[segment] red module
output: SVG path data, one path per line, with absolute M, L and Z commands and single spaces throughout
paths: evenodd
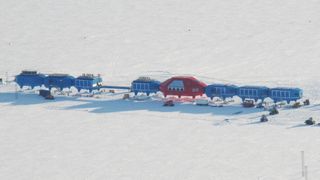
M 194 77 L 184 76 L 181 76 L 177 77 L 173 77 L 160 84 L 160 91 L 164 94 L 165 98 L 167 95 L 174 95 L 179 97 L 180 98 L 182 96 L 190 96 L 194 98 L 197 96 L 201 96 L 204 94 L 205 88 L 207 86 L 205 83 L 201 82 L 195 78 Z

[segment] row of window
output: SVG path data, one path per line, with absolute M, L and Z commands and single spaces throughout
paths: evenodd
M 248 89 L 241 89 L 239 94 L 242 96 L 251 96 L 255 97 L 258 96 L 258 90 Z
M 291 97 L 291 95 L 289 91 L 272 91 L 272 97 L 279 97 L 286 98 Z M 241 90 L 240 91 L 240 95 L 249 96 L 256 96 L 258 95 L 258 91 L 257 90 L 247 89 L 243 89 Z M 226 89 L 224 88 L 212 88 L 212 94 L 226 94 Z
M 135 83 L 134 85 L 133 83 L 133 88 L 139 90 L 150 90 L 150 84 L 144 83 Z
M 184 90 L 184 88 L 178 88 L 172 87 L 168 87 L 168 90 L 171 91 L 176 91 L 183 92 Z
M 216 88 L 212 88 L 212 93 L 215 94 L 226 94 L 226 89 L 224 88 L 220 88 L 214 87 Z
M 76 86 L 81 87 L 92 87 L 92 82 L 84 80 L 76 80 L 75 83 Z
M 182 88 L 174 88 L 168 87 L 168 90 L 171 91 L 177 91 L 182 92 L 186 89 Z M 195 93 L 200 91 L 200 89 L 198 88 L 192 88 L 192 92 Z
M 272 91 L 272 97 L 280 97 L 285 98 L 290 97 L 290 92 L 286 91 Z

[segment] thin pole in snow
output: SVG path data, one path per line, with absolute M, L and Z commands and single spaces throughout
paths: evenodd
M 305 177 L 305 155 L 304 151 L 301 151 L 301 156 L 302 170 L 302 177 Z
M 305 166 L 305 180 L 308 180 L 308 166 Z
M 15 86 L 15 99 L 18 99 L 18 88 L 16 83 Z
M 5 83 L 8 84 L 9 78 L 8 76 L 8 72 L 5 73 L 6 78 Z

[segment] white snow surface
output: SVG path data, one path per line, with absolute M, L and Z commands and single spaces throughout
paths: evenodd
M 245 109 L 236 103 L 222 108 L 196 106 L 190 103 L 179 103 L 174 107 L 162 107 L 162 102 L 154 99 L 142 101 L 122 100 L 121 92 L 98 99 L 59 96 L 53 101 L 47 101 L 30 91 L 19 92 L 17 100 L 14 85 L 0 86 L 0 179 L 12 180 L 23 179 L 51 179 L 56 180 L 71 179 L 154 180 L 196 180 L 201 179 L 224 180 L 301 180 L 301 151 L 305 151 L 310 180 L 315 180 L 320 177 L 319 126 L 308 127 L 303 125 L 305 119 L 313 117 L 320 122 L 320 82 L 319 78 L 320 58 L 320 0 L 225 0 L 130 0 L 0 0 L 0 78 L 5 79 L 6 71 L 11 79 L 23 69 L 35 69 L 45 73 L 61 72 L 76 75 L 87 73 L 101 74 L 108 85 L 129 85 L 131 81 L 143 75 L 162 80 L 174 75 L 194 75 L 207 83 L 217 82 L 255 85 L 300 87 L 304 89 L 306 98 L 311 98 L 312 106 L 296 109 L 280 109 L 280 115 L 271 117 L 268 123 L 258 123 L 261 115 L 267 113 L 258 109 Z

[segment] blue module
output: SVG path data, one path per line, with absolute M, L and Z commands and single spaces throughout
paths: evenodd
M 83 74 L 75 79 L 75 89 L 76 87 L 78 91 L 81 91 L 82 89 L 89 90 L 90 92 L 94 89 L 99 89 L 99 88 L 102 84 L 102 78 L 99 76 L 95 76 L 92 74 Z
M 259 99 L 263 101 L 263 100 L 269 96 L 269 88 L 264 86 L 241 86 L 243 87 L 239 87 L 237 95 L 244 101 L 246 99 L 254 99 L 255 101 L 259 100 Z
M 15 81 L 22 89 L 25 86 L 31 87 L 33 90 L 33 88 L 38 86 L 40 87 L 44 84 L 44 80 L 46 76 L 44 74 L 40 74 L 36 71 L 25 71 L 27 70 L 23 71 L 18 75 L 15 77 Z
M 160 91 L 160 82 L 152 79 L 148 77 L 140 77 L 140 78 L 132 82 L 131 89 L 131 91 L 135 93 L 136 96 L 139 93 L 145 93 L 149 96 L 152 93 L 158 93 L 156 92 Z
M 205 93 L 207 96 L 208 97 L 212 99 L 215 97 L 218 97 L 222 99 L 231 98 L 237 95 L 237 93 L 238 87 L 234 85 L 222 84 L 211 84 L 213 85 L 208 85 L 205 89 Z
M 290 101 L 296 101 L 302 98 L 303 96 L 303 90 L 299 88 L 272 88 L 271 90 L 270 88 L 270 93 L 269 95 L 271 99 L 273 99 L 274 102 L 287 101 L 285 102 L 290 103 Z
M 70 89 L 73 85 L 74 87 L 75 79 L 75 78 L 69 75 L 65 74 L 51 74 L 44 79 L 44 83 L 45 87 L 49 88 L 50 91 L 53 88 L 60 88 L 61 90 L 65 88 L 69 88 Z

